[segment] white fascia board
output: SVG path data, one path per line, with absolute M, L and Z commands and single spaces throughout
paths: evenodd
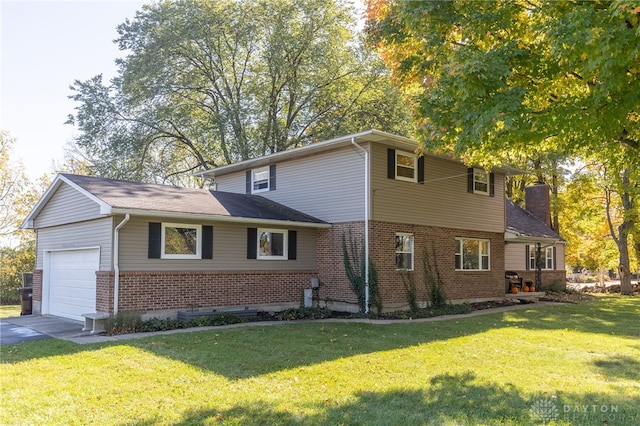
M 565 244 L 566 242 L 560 239 L 547 237 L 538 237 L 525 235 L 509 227 L 505 232 L 505 243 L 518 243 L 523 244 L 540 243 L 553 245 L 558 244 Z
M 21 225 L 21 229 L 33 229 L 34 221 L 35 218 L 40 212 L 62 184 L 66 184 L 82 194 L 100 206 L 100 214 L 107 215 L 111 214 L 111 206 L 98 198 L 94 195 L 77 185 L 61 174 L 58 174 L 52 183 L 43 194 L 27 216 Z
M 304 156 L 342 146 L 350 146 L 352 139 L 359 143 L 370 141 L 387 141 L 407 147 L 417 147 L 417 142 L 411 139 L 373 129 L 362 132 L 344 136 L 299 147 L 231 164 L 218 167 L 197 173 L 196 175 L 207 178 L 215 177 L 216 174 L 225 174 L 241 170 L 250 169 L 290 159 Z
M 331 228 L 331 223 L 316 223 L 268 219 L 250 218 L 225 216 L 204 214 L 199 214 L 159 211 L 153 211 L 122 209 L 115 208 L 111 210 L 111 214 L 125 214 L 129 213 L 132 216 L 153 217 L 151 218 L 168 219 L 192 220 L 212 222 L 238 223 L 253 224 L 260 224 L 272 226 L 291 226 L 309 228 Z

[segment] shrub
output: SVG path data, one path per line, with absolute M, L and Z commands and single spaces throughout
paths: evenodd
M 289 309 L 275 315 L 277 320 L 285 321 L 305 319 L 317 319 L 330 318 L 333 312 L 325 308 L 300 308 L 296 309 Z
M 133 333 L 138 331 L 143 323 L 139 314 L 135 312 L 119 312 L 114 316 L 109 317 L 105 322 L 105 329 L 107 334 L 111 335 Z

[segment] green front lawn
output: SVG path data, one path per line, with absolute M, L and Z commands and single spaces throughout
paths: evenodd
M 288 323 L 274 326 L 254 326 L 158 336 L 109 344 L 79 345 L 53 339 L 2 347 L 0 424 L 129 425 L 251 424 L 368 425 L 477 425 L 567 424 L 584 425 L 640 425 L 640 299 L 606 296 L 582 305 L 530 306 L 521 310 L 446 321 L 383 325 L 329 322 Z

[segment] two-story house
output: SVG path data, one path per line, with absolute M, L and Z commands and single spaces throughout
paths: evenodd
M 78 319 L 86 312 L 138 311 L 146 316 L 175 316 L 179 310 L 253 308 L 275 310 L 299 306 L 303 290 L 320 283 L 315 295 L 320 302 L 336 309 L 358 309 L 343 268 L 342 238 L 351 234 L 375 263 L 383 308 L 396 309 L 407 305 L 402 275 L 414 274 L 417 282 L 422 282 L 422 255 L 426 251 L 434 256 L 449 302 L 497 299 L 505 297 L 505 263 L 507 242 L 527 246 L 536 235 L 508 234 L 504 189 L 505 175 L 521 172 L 507 167 L 488 171 L 468 167 L 453 158 L 435 155 L 415 156 L 416 141 L 374 130 L 370 130 L 206 171 L 201 174 L 215 183 L 215 190 L 200 190 L 64 174 L 58 176 L 22 225 L 37 230 L 37 257 L 34 278 L 34 312 Z M 564 257 L 560 246 L 554 256 Z M 562 260 L 552 266 L 565 268 Z M 427 294 L 418 294 L 422 302 Z

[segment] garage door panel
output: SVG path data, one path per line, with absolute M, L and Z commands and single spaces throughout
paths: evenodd
M 83 319 L 81 314 L 89 312 L 95 312 L 96 286 L 96 272 L 99 267 L 99 248 L 98 249 L 75 250 L 51 252 L 49 260 L 49 314 L 79 320 Z

